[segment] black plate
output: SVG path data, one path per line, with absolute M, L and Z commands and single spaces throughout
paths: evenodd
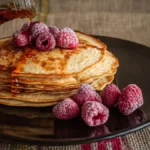
M 149 108 L 150 104 L 150 68 L 149 70 L 150 62 L 150 48 L 136 43 L 124 40 L 114 38 L 106 37 L 102 37 L 96 36 L 102 41 L 107 44 L 108 50 L 112 51 L 119 60 L 120 65 L 117 73 L 115 77 L 115 82 L 121 89 L 128 84 L 134 83 L 138 85 L 142 89 L 144 97 L 144 106 L 140 109 L 136 110 L 135 112 L 128 116 L 124 116 L 119 112 L 117 108 L 112 109 L 110 115 L 109 119 L 106 124 L 101 126 L 95 127 L 89 127 L 85 125 L 81 118 L 77 118 L 69 121 L 63 121 L 55 119 L 51 113 L 51 107 L 41 108 L 20 108 L 16 107 L 0 106 L 0 139 L 4 140 L 11 142 L 16 142 L 32 144 L 53 145 L 58 145 L 75 144 L 91 142 L 99 141 L 123 135 L 140 129 L 149 125 L 150 125 L 150 112 Z

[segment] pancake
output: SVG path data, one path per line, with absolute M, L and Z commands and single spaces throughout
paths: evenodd
M 24 91 L 32 92 L 43 91 L 56 92 L 56 94 L 61 92 L 65 93 L 65 91 L 73 90 L 79 88 L 80 84 L 85 83 L 92 84 L 95 80 L 97 78 L 102 78 L 109 75 L 113 75 L 115 74 L 117 70 L 116 69 L 118 66 L 118 62 L 117 58 L 113 57 L 115 56 L 108 51 L 107 51 L 105 56 L 104 56 L 103 60 L 97 63 L 91 67 L 84 71 L 80 73 L 76 76 L 74 76 L 74 84 L 68 84 L 67 82 L 63 81 L 64 78 L 56 81 L 61 81 L 61 85 L 60 83 L 55 81 L 55 77 L 50 83 L 51 79 L 50 78 L 46 85 L 44 84 L 35 84 L 34 81 L 36 80 L 29 82 L 30 80 L 28 82 L 30 83 L 23 82 L 27 84 L 20 84 L 21 78 L 20 76 L 19 80 L 17 77 L 17 86 L 15 86 L 15 84 L 12 86 L 11 87 L 19 93 L 23 90 Z M 102 90 L 103 84 L 102 82 L 100 88 L 96 88 L 96 90 Z M 40 79 L 36 82 L 38 83 L 42 83 L 42 79 L 38 78 Z M 66 80 L 68 79 L 66 78 L 65 78 Z M 76 83 L 75 81 L 76 78 Z
M 68 92 L 70 93 L 60 94 L 52 94 L 44 92 L 39 92 L 33 93 L 27 94 L 29 93 L 22 93 L 16 94 L 9 92 L 4 91 L 0 91 L 0 98 L 6 98 L 11 100 L 12 99 L 23 101 L 29 102 L 33 102 L 37 103 L 42 102 L 54 102 L 58 101 L 57 102 L 67 97 L 69 97 L 73 95 L 75 93 Z
M 51 104 L 52 102 L 52 104 L 56 102 L 58 102 L 63 99 L 67 97 L 70 97 L 76 93 L 76 90 L 70 91 L 72 90 L 67 91 L 69 92 L 56 94 L 52 93 L 54 94 L 51 93 L 51 94 L 47 92 L 38 92 L 27 94 L 29 93 L 12 94 L 11 92 L 1 91 L 0 92 L 0 98 L 1 96 L 0 102 L 4 102 L 4 99 L 6 99 L 5 103 L 7 103 L 9 104 L 15 101 L 22 101 L 24 102 L 23 105 L 26 103 L 26 105 L 32 103 L 30 104 L 35 103 L 39 104 L 42 103 L 43 103 L 44 106 L 44 102 L 46 106 L 50 106 Z M 112 82 L 113 78 L 113 76 L 107 76 L 104 78 L 99 78 L 98 77 L 97 82 L 96 82 L 91 86 L 95 87 L 98 90 L 102 89 L 105 85 L 111 82 Z M 49 103 L 48 105 L 46 104 Z
M 42 98 L 40 95 L 40 99 L 38 98 L 37 100 L 38 95 L 42 94 L 41 93 L 35 94 L 35 93 L 31 95 L 32 94 L 26 94 L 20 95 L 16 94 L 16 96 L 14 96 L 9 92 L 2 92 L 1 94 L 0 92 L 0 97 L 3 97 L 1 98 L 0 99 L 0 104 L 2 104 L 12 106 L 21 106 L 19 107 L 24 106 L 35 107 L 39 107 L 52 106 L 56 104 L 63 99 L 61 96 L 61 98 L 56 96 L 57 95 L 51 95 L 51 96 L 49 95 L 46 97 L 46 95 L 42 95 Z M 115 76 L 109 76 L 103 79 L 98 79 L 97 82 L 95 82 L 92 86 L 96 89 L 100 91 L 101 90 L 108 84 L 111 83 L 114 77 Z M 75 94 L 76 92 L 76 91 L 72 94 L 70 94 L 70 90 L 68 94 L 69 95 L 62 95 L 66 97 L 63 97 L 65 98 Z M 60 98 L 59 100 L 56 98 Z M 47 98 L 47 99 L 45 99 L 43 98 Z M 52 100 L 53 97 L 53 102 Z
M 23 48 L 17 48 L 12 42 L 12 38 L 3 38 L 5 39 L 0 39 L 0 70 L 4 72 L 11 72 L 11 70 L 15 67 L 16 63 L 20 60 L 21 56 L 25 55 L 24 54 Z
M 104 78 L 100 78 L 94 83 L 92 85 L 96 91 L 102 91 L 105 86 L 111 83 L 114 79 L 114 75 L 110 75 L 112 76 L 107 76 Z
M 98 62 L 82 72 L 76 75 L 74 75 L 71 77 L 60 77 L 52 78 L 46 77 L 48 78 L 32 77 L 14 77 L 17 79 L 18 83 L 37 85 L 57 85 L 55 86 L 77 85 L 93 77 L 99 76 L 102 77 L 103 75 L 110 74 L 114 74 L 115 71 L 116 73 L 116 69 L 118 66 L 118 60 L 113 54 L 108 51 L 107 50 L 102 61 L 98 61 Z
M 112 82 L 115 74 L 119 65 L 118 59 L 110 52 L 106 48 L 108 47 L 99 40 L 93 37 L 80 32 L 75 32 L 79 40 L 79 47 L 71 50 L 58 47 L 50 51 L 40 51 L 30 46 L 27 46 L 23 48 L 17 48 L 12 42 L 11 38 L 0 39 L 0 104 L 12 106 L 25 106 L 38 107 L 51 106 L 56 104 L 60 101 L 75 94 L 77 90 L 81 84 L 86 83 L 92 85 L 95 90 L 100 91 L 108 84 Z
M 2 63 L 2 58 L 0 58 L 0 65 L 7 70 L 13 67 L 15 63 L 15 68 L 12 73 L 21 75 L 21 74 L 29 76 L 29 75 L 34 76 L 38 75 L 39 76 L 45 75 L 52 76 L 60 76 L 71 75 L 76 74 L 86 69 L 102 59 L 105 53 L 106 47 L 106 45 L 97 39 L 91 36 L 89 36 L 83 33 L 77 32 L 76 33 L 80 43 L 78 48 L 71 50 L 57 47 L 51 51 L 46 51 L 42 52 L 32 48 L 26 47 L 20 52 L 18 49 L 18 52 L 15 51 L 13 46 L 10 46 L 12 44 L 6 45 L 4 43 L 4 48 L 0 50 L 0 55 L 3 51 L 8 53 L 7 54 L 5 53 L 1 55 L 4 56 L 3 61 L 5 63 Z M 12 58 L 12 53 L 15 53 L 16 57 Z M 9 53 L 7 50 L 9 47 Z M 11 39 L 7 42 L 9 43 Z M 13 62 L 10 61 L 13 60 Z
M 4 98 L 0 98 L 0 104 L 11 106 L 27 107 L 41 107 L 52 106 L 58 103 L 59 102 L 49 102 L 45 103 L 43 102 L 39 103 L 41 102 L 37 103 L 27 102 L 17 100 Z
M 5 82 L 11 82 L 11 75 L 6 72 L 0 71 L 0 81 Z

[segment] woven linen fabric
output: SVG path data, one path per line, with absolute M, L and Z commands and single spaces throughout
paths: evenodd
M 79 30 L 88 34 L 114 37 L 128 40 L 140 43 L 150 47 L 150 0 L 144 0 L 140 1 L 134 0 L 127 1 L 119 0 L 59 0 L 35 0 L 37 15 L 34 20 L 40 20 L 50 25 L 54 25 L 59 27 L 60 29 L 64 27 L 70 27 L 76 30 Z M 0 141 L 0 150 L 150 150 L 150 126 L 140 130 L 124 136 L 100 142 L 83 144 L 78 145 L 60 146 L 44 146 L 21 144 L 10 144 L 6 142 Z M 0 26 L 0 37 L 6 37 L 12 35 L 12 33 L 21 27 L 29 19 L 17 19 L 10 22 L 8 22 Z

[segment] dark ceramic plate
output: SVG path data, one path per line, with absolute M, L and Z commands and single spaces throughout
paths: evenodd
M 136 110 L 135 112 L 128 116 L 124 116 L 119 112 L 117 108 L 111 110 L 109 119 L 106 124 L 101 126 L 95 127 L 89 127 L 85 125 L 81 118 L 77 118 L 69 121 L 63 121 L 55 119 L 52 114 L 50 107 L 44 108 L 21 108 L 4 106 L 0 105 L 0 139 L 8 142 L 16 142 L 32 144 L 57 145 L 75 144 L 91 142 L 99 141 L 123 135 L 140 129 L 150 125 L 150 112 L 149 108 L 150 104 L 150 68 L 149 70 L 150 62 L 150 48 L 139 44 L 124 40 L 114 38 L 106 37 L 102 37 L 96 36 L 102 41 L 107 44 L 108 50 L 112 51 L 119 60 L 120 65 L 117 73 L 115 77 L 115 82 L 121 89 L 128 84 L 134 83 L 138 85 L 142 89 L 144 97 L 144 106 L 140 109 Z

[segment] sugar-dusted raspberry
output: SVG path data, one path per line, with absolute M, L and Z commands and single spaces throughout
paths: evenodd
M 109 115 L 109 110 L 102 104 L 98 102 L 94 101 L 88 101 L 84 103 L 82 107 L 82 111 L 81 114 L 82 118 L 87 125 L 90 126 L 96 126 L 104 124 L 108 119 Z
M 36 47 L 40 50 L 51 50 L 55 48 L 56 42 L 52 34 L 50 33 L 46 33 L 48 32 L 39 34 L 36 40 Z
M 20 31 L 16 31 L 13 35 L 12 41 L 19 47 L 22 47 L 27 45 L 28 44 L 28 40 L 27 36 L 21 33 Z
M 70 49 L 77 48 L 79 44 L 79 41 L 75 33 L 74 32 L 70 32 L 70 29 L 69 32 L 67 28 L 66 30 L 65 28 L 61 30 L 58 35 L 56 39 L 56 41 L 57 45 L 63 48 L 69 48 Z
M 30 22 L 29 31 L 29 32 L 33 32 L 31 31 L 33 26 L 38 23 L 40 23 L 40 21 L 32 21 L 34 22 Z
M 32 42 L 32 38 L 30 33 L 27 29 L 27 31 L 20 32 L 27 37 L 28 43 L 28 44 Z
M 124 114 L 124 115 L 128 115 L 135 111 L 138 108 L 142 106 L 144 102 L 143 101 L 143 97 L 141 89 L 136 85 L 134 84 L 130 84 L 128 85 L 123 89 L 119 98 L 118 109 L 119 107 L 120 112 Z
M 95 101 L 102 102 L 100 95 L 96 92 L 92 86 L 88 84 L 81 84 L 81 85 L 78 90 L 76 94 L 72 97 L 75 102 L 80 106 L 81 106 L 85 103 L 83 102 L 90 101 Z
M 118 87 L 114 84 L 111 84 L 107 85 L 101 93 L 102 103 L 107 107 L 112 107 L 116 105 L 118 103 L 119 97 L 121 93 Z
M 57 37 L 59 33 L 59 29 L 55 26 L 50 26 L 49 28 L 49 32 L 52 34 L 54 34 L 52 35 L 56 38 Z
M 65 99 L 57 104 L 58 105 L 54 106 L 53 110 L 53 114 L 54 114 L 56 118 L 66 120 L 74 118 L 78 116 L 80 112 L 78 105 L 70 98 L 67 98 Z
M 60 31 L 70 32 L 75 34 L 74 30 L 70 29 L 72 28 L 66 27 L 64 28 Z
M 31 23 L 29 22 L 28 22 L 24 24 L 21 29 L 22 32 L 28 31 Z
M 31 29 L 32 38 L 35 39 L 36 39 L 39 34 L 46 33 L 47 32 L 48 34 L 49 30 L 49 29 L 46 24 L 45 24 L 41 22 L 37 23 L 35 23 L 31 26 L 33 27 L 30 27 Z

